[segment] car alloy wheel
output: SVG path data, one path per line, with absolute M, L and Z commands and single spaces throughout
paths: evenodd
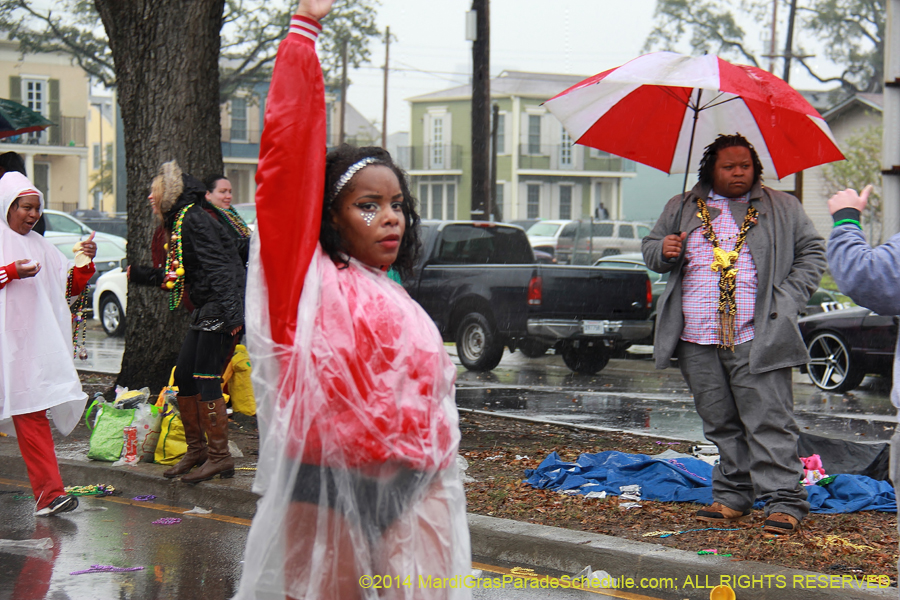
M 866 373 L 853 364 L 849 345 L 839 335 L 829 332 L 820 332 L 810 339 L 807 348 L 811 358 L 807 368 L 808 373 L 814 385 L 823 390 L 831 392 L 845 392 L 857 387 L 864 377 Z

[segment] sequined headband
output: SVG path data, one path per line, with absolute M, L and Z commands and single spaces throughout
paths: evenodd
M 350 166 L 347 170 L 338 180 L 335 185 L 332 199 L 337 198 L 341 191 L 357 172 L 369 165 L 375 163 L 383 163 L 383 161 L 375 157 L 370 156 L 362 159 Z

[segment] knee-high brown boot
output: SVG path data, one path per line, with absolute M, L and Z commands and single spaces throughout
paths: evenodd
M 199 405 L 201 396 L 199 394 L 192 396 L 177 396 L 178 403 L 185 434 L 185 438 L 188 448 L 186 453 L 179 462 L 162 474 L 167 478 L 173 478 L 188 472 L 195 466 L 203 464 L 207 459 L 207 447 L 200 421 L 199 412 Z
M 206 462 L 194 471 L 183 476 L 182 481 L 189 483 L 195 483 L 211 479 L 217 475 L 223 478 L 234 477 L 234 461 L 230 454 L 228 446 L 228 421 L 224 398 L 220 398 L 212 402 L 198 401 L 199 412 L 201 425 L 207 436 L 208 453 Z

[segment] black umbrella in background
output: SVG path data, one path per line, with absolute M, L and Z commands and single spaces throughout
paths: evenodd
M 12 100 L 0 98 L 0 138 L 4 138 L 43 130 L 54 123 L 38 113 Z

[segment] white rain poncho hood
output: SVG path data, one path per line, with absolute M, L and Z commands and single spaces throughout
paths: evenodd
M 312 40 L 318 31 L 317 23 L 294 16 L 290 34 L 280 47 L 268 99 L 257 181 L 257 229 L 252 239 L 247 288 L 247 344 L 253 366 L 252 376 L 260 434 L 259 458 L 254 490 L 262 495 L 248 538 L 237 599 L 302 598 L 381 598 L 378 588 L 359 585 L 362 576 L 398 576 L 391 598 L 470 598 L 468 588 L 440 589 L 441 581 L 471 574 L 471 556 L 463 487 L 455 464 L 460 437 L 454 387 L 456 372 L 437 329 L 425 311 L 382 271 L 354 260 L 338 265 L 319 245 L 325 173 L 325 115 L 322 76 Z M 429 590 L 421 582 L 437 581 Z
M 25 176 L 15 172 L 7 172 L 0 180 L 0 267 L 21 259 L 29 259 L 40 263 L 41 269 L 35 277 L 10 281 L 0 292 L 0 431 L 14 435 L 12 416 L 50 409 L 56 427 L 64 436 L 71 432 L 83 413 L 86 400 L 73 360 L 72 328 L 71 315 L 66 299 L 67 259 L 54 245 L 33 231 L 23 235 L 11 229 L 7 221 L 9 208 L 22 192 L 37 189 Z M 44 201 L 41 193 L 37 191 L 43 211 Z

